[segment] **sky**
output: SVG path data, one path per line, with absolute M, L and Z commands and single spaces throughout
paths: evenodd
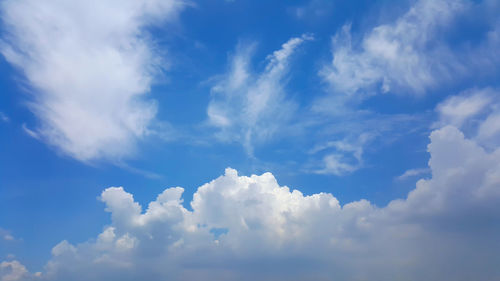
M 353 0 L 257 1 L 245 0 L 0 0 L 0 281 L 227 280 L 500 280 L 500 67 L 500 2 L 493 0 Z

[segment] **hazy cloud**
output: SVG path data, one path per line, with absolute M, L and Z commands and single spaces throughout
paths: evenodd
M 0 112 L 0 121 L 5 122 L 3 123 L 7 123 L 10 122 L 10 118 L 5 114 L 6 113 Z
M 499 35 L 500 31 L 498 15 L 481 19 L 488 21 L 488 33 L 478 42 L 474 42 L 474 47 L 458 47 L 448 42 L 443 32 L 449 31 L 456 27 L 454 23 L 462 16 L 485 10 L 498 9 L 498 5 L 490 1 L 475 3 L 459 0 L 419 0 L 412 5 L 408 11 L 393 22 L 379 25 L 367 31 L 361 38 L 360 42 L 353 40 L 350 23 L 346 25 L 332 38 L 332 61 L 321 70 L 320 74 L 331 86 L 334 92 L 358 99 L 381 92 L 405 93 L 421 95 L 445 82 L 450 82 L 453 77 L 474 77 L 478 75 L 491 75 L 498 70 L 499 55 L 495 51 L 500 45 Z
M 15 239 L 13 235 L 8 231 L 4 229 L 0 228 L 0 239 L 4 240 L 5 241 L 14 241 Z

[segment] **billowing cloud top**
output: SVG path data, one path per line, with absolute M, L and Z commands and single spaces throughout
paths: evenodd
M 332 194 L 322 193 L 307 196 L 299 191 L 280 186 L 272 174 L 239 176 L 235 170 L 228 168 L 224 175 L 200 187 L 193 197 L 190 211 L 182 205 L 182 187 L 165 189 L 145 210 L 121 187 L 112 187 L 105 190 L 100 197 L 111 214 L 112 222 L 97 238 L 75 246 L 65 240 L 53 248 L 51 260 L 47 263 L 45 272 L 36 276 L 28 274 L 22 265 L 13 262 L 1 266 L 13 268 L 2 280 L 165 280 L 423 280 L 470 280 L 471 275 L 476 280 L 487 280 L 500 274 L 498 267 L 498 232 L 500 189 L 500 149 L 488 152 L 472 140 L 466 139 L 461 131 L 454 127 L 448 126 L 431 133 L 429 148 L 432 178 L 420 180 L 406 199 L 394 200 L 385 207 L 378 207 L 365 200 L 342 205 Z

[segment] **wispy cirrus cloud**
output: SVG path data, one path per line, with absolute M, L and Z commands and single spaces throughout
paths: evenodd
M 311 172 L 319 174 L 329 174 L 338 176 L 342 176 L 354 172 L 363 166 L 363 147 L 374 138 L 374 135 L 366 132 L 354 138 L 346 138 L 342 140 L 329 141 L 322 145 L 317 146 L 310 151 L 310 154 L 322 154 L 324 155 L 320 163 L 319 167 L 313 168 Z
M 402 174 L 396 178 L 397 180 L 401 181 L 420 176 L 427 174 L 430 172 L 430 169 L 426 168 L 419 168 L 415 169 L 411 169 L 407 170 Z
M 281 126 L 285 125 L 295 113 L 297 105 L 286 94 L 285 88 L 287 75 L 290 69 L 290 63 L 291 57 L 297 48 L 305 42 L 313 39 L 312 35 L 305 34 L 300 37 L 292 38 L 282 45 L 280 49 L 267 56 L 265 68 L 260 72 L 251 70 L 251 60 L 256 44 L 240 44 L 231 60 L 230 68 L 227 74 L 222 75 L 211 89 L 211 99 L 207 109 L 209 122 L 219 130 L 217 135 L 221 139 L 227 141 L 236 141 L 242 143 L 249 154 L 253 153 L 254 143 L 269 139 L 279 130 Z
M 148 36 L 146 28 L 174 19 L 184 4 L 183 0 L 151 1 L 77 1 L 68 2 L 55 0 L 39 2 L 31 0 L 11 1 L 1 2 L 1 17 L 4 27 L 3 39 L 0 45 L 0 51 L 7 60 L 21 71 L 31 92 L 30 109 L 38 118 L 40 124 L 33 131 L 42 140 L 68 155 L 82 161 L 91 161 L 99 159 L 114 160 L 129 156 L 134 150 L 136 141 L 148 135 L 157 110 L 157 104 L 146 96 L 159 70 L 165 66 L 163 59 L 157 52 L 154 43 Z

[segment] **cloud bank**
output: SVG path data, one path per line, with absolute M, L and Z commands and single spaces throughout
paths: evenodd
M 184 4 L 181 0 L 159 1 L 155 0 L 97 1 L 80 0 L 69 3 L 65 1 L 7 0 L 0 3 L 0 9 L 4 30 L 3 40 L 0 45 L 0 51 L 7 60 L 21 71 L 31 94 L 30 108 L 40 121 L 35 131 L 42 140 L 70 156 L 83 161 L 99 159 L 115 160 L 129 155 L 134 149 L 135 142 L 148 134 L 149 127 L 156 114 L 156 102 L 144 98 L 156 74 L 165 64 L 147 35 L 146 28 L 174 18 Z
M 112 187 L 105 190 L 100 197 L 111 214 L 111 223 L 94 239 L 75 245 L 64 240 L 52 249 L 52 256 L 43 273 L 36 276 L 26 273 L 21 265 L 16 264 L 16 273 L 2 273 L 2 280 L 164 280 L 434 280 L 495 280 L 500 278 L 499 259 L 500 209 L 500 149 L 487 150 L 451 125 L 432 131 L 428 147 L 431 178 L 419 180 L 407 198 L 394 200 L 384 207 L 378 207 L 365 200 L 357 201 L 342 205 L 332 194 L 326 193 L 307 195 L 279 184 L 272 174 L 241 176 L 233 169 L 227 169 L 224 175 L 200 187 L 194 195 L 190 211 L 182 205 L 182 187 L 168 188 L 144 209 L 121 187 Z

